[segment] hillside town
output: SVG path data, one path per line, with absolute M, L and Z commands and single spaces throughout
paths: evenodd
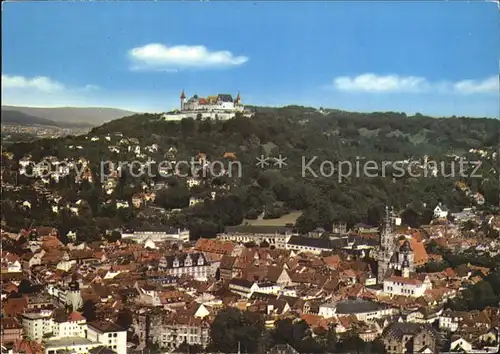
M 54 138 L 61 137 L 73 134 L 79 134 L 84 133 L 90 129 L 63 128 L 44 125 L 28 125 L 6 124 L 1 124 L 2 138 L 2 142 L 6 142 L 8 143 L 26 140 L 32 140 L 38 138 Z

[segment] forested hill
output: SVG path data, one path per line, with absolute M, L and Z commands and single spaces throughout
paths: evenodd
M 202 135 L 207 145 L 206 151 L 211 149 L 214 142 L 220 143 L 219 138 L 231 138 L 226 143 L 235 145 L 235 149 L 246 144 L 248 139 L 257 138 L 261 144 L 273 143 L 283 148 L 287 147 L 301 150 L 314 149 L 318 147 L 329 149 L 336 140 L 344 145 L 343 150 L 355 150 L 364 151 L 366 147 L 374 148 L 381 153 L 409 156 L 416 154 L 458 151 L 465 149 L 494 146 L 498 143 L 500 120 L 459 117 L 445 118 L 433 118 L 420 115 L 409 117 L 402 113 L 380 112 L 368 114 L 334 111 L 321 113 L 314 108 L 291 106 L 283 108 L 253 108 L 257 112 L 253 119 L 235 119 L 224 122 L 195 122 L 186 119 L 180 123 L 162 121 L 159 115 L 137 115 L 113 121 L 93 129 L 94 134 L 121 132 L 127 136 L 156 141 L 159 134 L 164 138 L 176 138 L 181 141 L 187 136 L 196 140 Z
M 191 219 L 210 223 L 219 229 L 225 225 L 241 222 L 243 217 L 253 217 L 265 208 L 270 215 L 280 215 L 289 210 L 305 210 L 299 222 L 302 229 L 307 230 L 320 224 L 327 228 L 333 220 L 373 223 L 378 221 L 384 204 L 388 202 L 401 211 L 410 209 L 416 218 L 421 217 L 440 201 L 455 209 L 471 206 L 472 200 L 454 186 L 458 180 L 465 182 L 473 192 L 481 192 L 486 199 L 486 205 L 498 205 L 499 182 L 496 167 L 498 156 L 492 160 L 492 155 L 499 143 L 500 121 L 492 119 L 448 118 L 432 118 L 419 115 L 410 117 L 400 113 L 381 112 L 368 114 L 317 110 L 312 108 L 292 106 L 283 108 L 254 108 L 256 114 L 251 118 L 238 117 L 227 121 L 184 119 L 180 122 L 164 121 L 160 115 L 152 114 L 135 115 L 112 121 L 92 130 L 88 135 L 103 137 L 109 134 L 114 140 L 91 141 L 87 136 L 70 137 L 14 145 L 10 149 L 18 159 L 29 152 L 35 160 L 48 155 L 60 157 L 81 156 L 90 159 L 92 168 L 97 174 L 99 160 L 131 160 L 131 156 L 110 151 L 109 146 L 118 144 L 117 132 L 128 138 L 137 138 L 141 147 L 158 144 L 158 151 L 147 156 L 157 161 L 162 160 L 170 147 L 177 148 L 177 160 L 188 160 L 202 151 L 211 161 L 221 159 L 226 152 L 234 153 L 243 166 L 243 175 L 234 181 L 235 187 L 231 191 L 236 201 L 232 216 L 228 221 L 212 210 L 193 209 L 189 211 Z M 366 160 L 385 161 L 422 160 L 425 154 L 429 159 L 449 163 L 461 156 L 473 161 L 478 159 L 469 149 L 481 149 L 489 152 L 481 167 L 482 178 L 452 177 L 415 177 L 408 174 L 395 178 L 391 175 L 378 177 L 359 175 L 339 179 L 337 175 L 318 177 L 302 173 L 303 162 L 318 156 L 311 168 L 318 173 L 321 161 L 337 162 L 345 160 L 353 162 Z M 279 169 L 271 165 L 263 169 L 255 166 L 257 156 L 277 157 L 281 155 L 287 158 L 286 165 Z M 70 144 L 83 146 L 82 150 L 69 150 Z M 129 195 L 115 195 L 116 199 L 129 198 Z

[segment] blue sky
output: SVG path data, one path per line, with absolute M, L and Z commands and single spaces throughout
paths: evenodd
M 3 2 L 2 20 L 3 34 L 2 103 L 14 105 L 55 106 L 103 106 L 145 111 L 166 111 L 178 106 L 180 91 L 184 88 L 189 96 L 195 93 L 203 96 L 221 93 L 241 94 L 244 103 L 260 105 L 278 105 L 297 104 L 360 111 L 389 111 L 420 112 L 436 116 L 459 115 L 498 117 L 500 108 L 498 92 L 499 48 L 499 12 L 496 4 L 483 2 L 222 2 L 138 2 Z

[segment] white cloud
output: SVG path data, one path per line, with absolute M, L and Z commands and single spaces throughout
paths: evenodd
M 244 56 L 235 56 L 229 51 L 210 51 L 205 46 L 199 45 L 195 46 L 181 45 L 169 47 L 158 43 L 152 43 L 144 46 L 131 49 L 128 54 L 133 63 L 132 69 L 137 70 L 174 71 L 184 69 L 207 68 L 215 68 L 237 66 L 243 64 L 248 61 L 248 57 Z
M 334 79 L 334 86 L 337 90 L 351 92 L 386 93 L 415 93 L 428 92 L 443 93 L 468 94 L 498 93 L 500 89 L 498 77 L 494 76 L 483 80 L 466 80 L 455 82 L 439 81 L 441 82 L 432 82 L 423 77 L 390 75 L 381 76 L 371 73 L 367 73 L 355 77 L 343 76 Z
M 44 76 L 29 77 L 21 76 L 15 76 L 2 74 L 2 80 L 1 84 L 2 90 L 2 104 L 7 105 L 47 106 L 60 106 L 69 105 L 75 103 L 85 102 L 91 93 L 99 89 L 99 87 L 94 85 L 87 85 L 79 87 L 68 86 L 51 78 Z
M 100 88 L 99 86 L 95 85 L 87 84 L 89 85 L 85 85 L 82 89 L 82 90 L 87 91 L 92 91 L 99 90 Z
M 335 79 L 334 82 L 336 88 L 343 91 L 354 91 L 377 92 L 409 92 L 422 90 L 422 88 L 427 86 L 427 82 L 425 78 L 412 76 L 402 77 L 396 75 L 378 76 L 377 75 L 368 73 L 354 77 L 343 76 Z
M 45 92 L 53 92 L 60 91 L 65 89 L 64 85 L 47 77 L 41 76 L 31 78 L 27 78 L 22 76 L 14 76 L 6 75 L 2 74 L 2 91 L 10 89 L 26 89 L 37 90 Z
M 460 81 L 454 84 L 454 91 L 465 94 L 488 93 L 500 93 L 499 78 L 495 76 L 491 77 L 483 80 L 466 80 Z

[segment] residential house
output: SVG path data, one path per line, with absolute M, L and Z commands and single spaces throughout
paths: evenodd
M 21 324 L 16 317 L 4 317 L 1 321 L 1 325 L 0 342 L 3 344 L 1 345 L 10 344 L 23 339 L 23 328 Z
M 421 353 L 432 354 L 437 353 L 436 343 L 437 335 L 431 327 L 424 325 L 409 323 L 393 322 L 382 332 L 382 339 L 387 353 L 390 354 L 415 353 Z
M 440 203 L 434 208 L 433 214 L 434 213 L 434 218 L 447 218 L 449 210 L 448 209 L 446 206 Z

